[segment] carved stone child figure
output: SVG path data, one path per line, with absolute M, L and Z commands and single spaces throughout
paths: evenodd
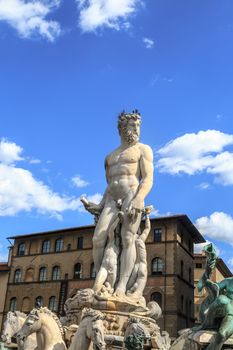
M 118 244 L 117 239 L 115 236 L 115 231 L 120 221 L 120 213 L 118 213 L 113 219 L 112 223 L 109 229 L 107 246 L 106 246 L 102 263 L 99 271 L 96 277 L 95 283 L 93 288 L 96 292 L 100 291 L 106 281 L 107 282 L 109 283 L 111 288 L 114 288 L 114 285 L 116 281 L 117 273 L 117 268 L 118 264 L 117 260 L 119 255 L 120 250 L 119 249 L 119 242 Z
M 146 216 L 145 223 L 145 227 L 142 233 L 137 235 L 138 236 L 135 242 L 136 247 L 137 257 L 136 263 L 132 274 L 128 284 L 129 290 L 127 294 L 133 296 L 138 297 L 142 296 L 144 289 L 146 285 L 147 277 L 147 258 L 146 251 L 145 242 L 150 232 L 151 228 L 150 219 L 149 220 L 149 215 L 153 209 L 152 205 L 147 207 L 145 207 L 144 212 L 145 218 Z

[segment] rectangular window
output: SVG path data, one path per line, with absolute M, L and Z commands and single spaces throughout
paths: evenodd
M 162 229 L 160 228 L 155 228 L 154 231 L 154 242 L 161 242 L 162 238 Z
M 202 267 L 202 263 L 196 263 L 195 266 L 197 269 L 201 269 Z
M 83 249 L 83 237 L 78 237 L 77 245 L 77 249 Z
M 18 251 L 17 254 L 18 256 L 22 256 L 25 255 L 25 243 L 20 243 L 18 247 Z

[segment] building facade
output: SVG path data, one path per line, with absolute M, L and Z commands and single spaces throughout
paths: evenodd
M 8 282 L 10 269 L 8 265 L 8 263 L 4 262 L 5 263 L 0 263 L 0 325 L 2 324 L 4 311 L 5 305 L 6 295 Z
M 95 225 L 86 226 L 26 235 L 9 237 L 14 240 L 11 250 L 10 274 L 4 312 L 16 309 L 27 313 L 32 309 L 36 301 L 62 315 L 64 303 L 67 298 L 74 295 L 78 289 L 92 288 L 95 276 L 95 272 L 92 255 L 92 239 Z M 155 300 L 162 306 L 163 316 L 159 321 L 160 327 L 170 333 L 172 337 L 176 337 L 178 330 L 192 326 L 194 322 L 194 256 L 193 251 L 194 243 L 201 243 L 205 240 L 186 215 L 178 215 L 160 218 L 151 219 L 151 231 L 146 241 L 148 268 L 148 279 L 144 294 L 146 301 Z
M 217 262 L 216 267 L 213 272 L 211 278 L 212 282 L 219 282 L 223 280 L 225 278 L 232 277 L 232 273 L 231 272 L 225 263 L 222 259 L 218 259 Z M 194 283 L 195 287 L 196 287 L 198 282 L 205 270 L 206 258 L 205 254 L 194 254 L 195 260 L 194 279 Z M 200 310 L 200 307 L 202 303 L 207 296 L 205 289 L 204 289 L 200 292 L 195 288 L 194 298 L 195 310 L 194 314 L 195 316 L 196 324 L 200 324 L 199 314 Z

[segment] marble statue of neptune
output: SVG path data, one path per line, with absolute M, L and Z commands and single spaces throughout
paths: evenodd
M 118 128 L 121 141 L 120 146 L 107 156 L 105 160 L 105 166 L 107 183 L 107 187 L 102 200 L 98 205 L 84 200 L 83 202 L 86 209 L 93 214 L 98 215 L 98 219 L 93 238 L 93 255 L 96 272 L 100 270 L 109 235 L 109 231 L 119 212 L 123 213 L 124 219 L 120 224 L 120 240 L 121 248 L 119 260 L 120 264 L 118 275 L 118 279 L 114 288 L 114 296 L 121 297 L 125 295 L 127 291 L 127 285 L 133 270 L 137 256 L 135 240 L 136 241 L 144 207 L 144 200 L 151 189 L 153 182 L 153 153 L 149 146 L 139 142 L 141 119 L 140 113 L 136 110 L 131 113 L 122 112 L 118 118 Z

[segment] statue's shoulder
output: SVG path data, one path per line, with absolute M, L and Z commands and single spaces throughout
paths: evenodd
M 141 155 L 151 161 L 153 161 L 153 152 L 150 146 L 142 143 L 140 143 L 138 144 L 140 149 Z
M 108 164 L 112 157 L 113 158 L 118 152 L 119 154 L 119 147 L 115 149 L 105 157 L 105 168 L 107 164 L 108 166 Z

